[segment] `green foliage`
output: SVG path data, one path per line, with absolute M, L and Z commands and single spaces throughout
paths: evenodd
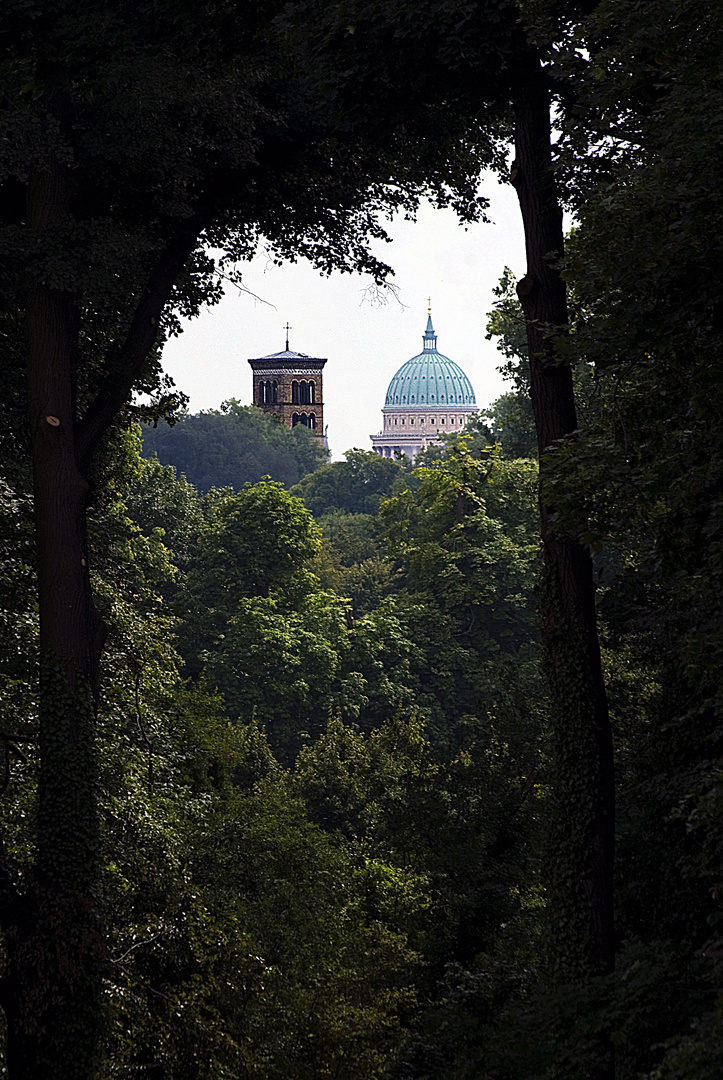
M 496 339 L 497 347 L 506 360 L 499 368 L 505 379 L 513 383 L 513 390 L 502 395 L 487 409 L 480 412 L 479 419 L 470 421 L 466 428 L 476 435 L 478 427 L 489 441 L 499 443 L 505 456 L 537 458 L 538 452 L 537 436 L 530 392 L 525 318 L 516 290 L 516 280 L 509 268 L 505 268 L 497 287 L 493 291 L 497 299 L 487 322 L 487 340 Z M 580 417 L 586 420 L 599 408 L 599 387 L 590 364 L 581 362 L 574 348 L 570 349 L 568 337 L 559 335 L 558 328 L 552 327 L 549 332 L 553 334 L 560 354 L 573 364 L 572 370 L 576 409 Z M 584 326 L 589 310 L 574 289 L 568 286 L 567 301 L 572 327 Z M 574 230 L 568 240 L 576 239 Z
M 320 531 L 301 501 L 286 492 L 280 483 L 266 479 L 255 485 L 246 484 L 236 495 L 218 491 L 208 496 L 208 523 L 199 541 L 195 571 L 198 578 L 202 574 L 209 605 L 225 612 L 231 612 L 239 596 L 266 596 L 272 587 L 287 583 L 320 549 Z
M 217 645 L 202 657 L 205 661 L 208 678 L 221 688 L 232 717 L 255 718 L 267 727 L 276 746 L 293 759 L 302 741 L 318 734 L 323 727 L 333 701 L 332 690 L 346 697 L 344 685 L 337 687 L 341 664 L 341 654 L 348 650 L 346 622 L 342 605 L 330 594 L 314 593 L 289 609 L 280 596 L 241 598 Z
M 488 409 L 481 412 L 478 420 L 469 421 L 463 433 L 474 432 L 477 425 L 486 430 L 488 442 L 499 443 L 505 456 L 509 458 L 526 458 L 535 459 L 537 455 L 537 438 L 531 401 L 528 391 L 503 393 Z
M 492 311 L 488 314 L 486 340 L 497 339 L 497 347 L 507 361 L 501 369 L 506 378 L 513 382 L 516 392 L 529 391 L 528 350 L 526 322 L 516 291 L 516 277 L 509 268 L 505 267 L 499 282 L 493 289 L 493 294 L 496 298 Z
M 128 515 L 147 537 L 161 529 L 164 543 L 172 554 L 174 564 L 178 567 L 187 567 L 192 559 L 197 539 L 205 521 L 202 503 L 195 487 L 182 476 L 178 476 L 173 465 L 162 465 L 157 458 L 139 458 L 135 469 L 125 477 L 121 490 Z
M 535 533 L 534 497 L 536 492 L 536 469 L 532 462 L 506 462 L 496 455 L 484 460 L 473 458 L 462 441 L 437 468 L 419 469 L 420 484 L 416 492 L 406 491 L 383 504 L 381 515 L 391 551 L 399 566 L 409 595 L 429 593 L 443 615 L 453 616 L 457 627 L 456 640 L 474 641 L 476 650 L 515 650 L 534 639 L 531 598 L 537 549 Z
M 345 462 L 336 462 L 325 466 L 308 475 L 294 488 L 293 493 L 301 497 L 314 515 L 318 517 L 337 511 L 353 514 L 375 514 L 379 508 L 381 499 L 387 497 L 400 482 L 400 466 L 393 460 L 383 458 L 374 452 L 354 449 L 345 452 Z
M 349 599 L 354 617 L 374 611 L 393 587 L 393 574 L 380 537 L 376 519 L 373 515 L 335 511 L 322 516 L 319 520 L 322 531 L 322 548 L 313 565 L 314 571 L 319 578 L 321 586 Z
M 553 818 L 548 710 L 536 649 L 537 493 L 519 307 L 506 270 L 488 329 L 500 342 L 514 387 L 463 433 L 411 466 L 352 450 L 344 463 L 319 466 L 319 444 L 234 403 L 146 436 L 180 441 L 204 495 L 156 458 L 138 461 L 136 435 L 117 435 L 94 469 L 90 539 L 96 601 L 110 628 L 98 715 L 103 893 L 109 935 L 103 1077 L 384 1080 L 582 1080 L 595 1075 L 612 1039 L 618 1080 L 711 1080 L 721 1072 L 721 570 L 720 190 L 720 11 L 712 0 L 658 3 L 607 0 L 584 22 L 576 6 L 557 8 L 568 44 L 546 68 L 560 94 L 557 177 L 579 214 L 565 269 L 572 292 L 572 330 L 558 354 L 574 365 L 581 429 L 546 456 L 555 530 L 573 530 L 593 551 L 618 768 L 617 915 L 620 944 L 616 975 L 561 983 L 550 978 L 549 928 L 555 893 L 541 889 L 541 866 Z M 30 269 L 63 286 L 85 311 L 77 345 L 79 409 L 87 409 L 164 242 L 168 221 L 185 222 L 209 175 L 253 174 L 255 196 L 205 235 L 233 255 L 249 254 L 263 228 L 279 253 L 310 253 L 320 265 L 374 265 L 361 242 L 394 168 L 386 147 L 411 156 L 395 201 L 410 210 L 431 159 L 436 198 L 465 159 L 497 160 L 492 133 L 505 130 L 499 95 L 519 28 L 517 5 L 440 6 L 423 21 L 411 6 L 305 5 L 284 12 L 284 32 L 219 11 L 174 9 L 163 55 L 146 65 L 148 32 L 162 9 L 137 9 L 128 39 L 122 11 L 85 23 L 62 4 L 51 15 L 65 64 L 71 24 L 78 53 L 71 132 L 45 107 L 60 79 L 43 34 L 18 34 L 24 5 L 11 10 L 9 80 L 25 86 L 22 109 L 4 115 L 4 153 L 32 164 L 46 142 L 73 156 L 76 211 Z M 2 806 L 4 870 L 16 885 L 31 881 L 36 834 L 38 634 L 25 439 L 3 433 L 8 468 L 0 490 L 0 704 L 9 783 Z M 17 217 L 8 228 L 10 313 L 1 324 L 11 369 L 3 415 L 13 430 L 24 411 L 15 288 L 29 262 Z M 197 254 L 178 283 L 173 309 L 188 314 L 219 294 L 211 262 Z M 580 805 L 590 800 L 584 755 L 570 733 L 563 790 Z M 561 953 L 579 947 L 580 930 L 566 911 L 557 911 Z M 469 216 L 481 208 L 469 173 L 453 196 Z M 523 12 L 543 41 L 549 5 L 526 5 Z M 383 97 L 389 103 L 370 140 L 354 140 Z M 476 95 L 473 122 L 456 115 L 468 77 Z M 135 385 L 162 392 L 154 356 Z M 557 861 L 564 868 L 580 838 L 573 821 Z M 344 117 L 344 146 L 328 133 L 332 115 Z M 429 89 L 436 78 L 446 97 L 430 106 Z M 175 633 L 193 682 L 183 683 Z M 94 847 L 92 821 L 76 842 Z
M 96 585 L 111 630 L 99 720 L 105 893 L 111 929 L 106 990 L 108 1017 L 104 1079 L 153 1068 L 163 1077 L 232 1077 L 247 1069 L 269 1080 L 336 1075 L 353 1080 L 373 1080 L 386 1074 L 397 1045 L 401 1013 L 413 1006 L 417 959 L 407 943 L 405 929 L 385 917 L 371 898 L 383 888 L 389 910 L 401 887 L 381 864 L 370 869 L 310 822 L 257 724 L 230 724 L 222 700 L 199 684 L 181 683 L 172 634 L 173 621 L 152 590 L 157 577 L 154 550 L 118 499 L 95 529 L 100 565 L 110 578 L 97 577 Z M 238 580 L 250 588 L 270 588 L 269 577 L 285 581 L 291 595 L 299 592 L 297 563 L 318 549 L 318 533 L 308 512 L 276 483 L 267 482 L 210 500 L 209 528 L 237 563 Z M 140 477 L 150 468 L 149 498 L 139 504 L 152 525 L 155 495 L 165 496 L 174 476 L 152 463 L 140 462 Z M 334 600 L 315 594 L 306 599 L 309 625 L 329 639 Z M 264 526 L 266 546 L 277 544 L 267 561 L 253 558 L 255 537 L 241 528 L 242 508 Z M 248 600 L 248 606 L 273 607 L 273 595 Z M 277 661 L 272 676 L 286 671 Z
M 184 618 L 181 630 L 181 650 L 192 672 L 198 673 L 200 652 L 213 646 L 236 611 L 239 601 L 246 597 L 267 597 L 272 589 L 281 587 L 293 592 L 295 576 L 301 575 L 298 586 L 303 590 L 303 569 L 319 551 L 321 540 L 320 531 L 300 500 L 288 494 L 279 482 L 266 479 L 255 485 L 246 485 L 237 493 L 214 489 L 205 498 L 203 505 L 205 521 L 196 541 L 193 558 L 189 564 L 186 586 L 177 601 Z
M 432 977 L 438 976 L 449 959 L 471 963 L 481 948 L 490 946 L 499 929 L 499 922 L 520 902 L 513 885 L 526 832 L 526 820 L 534 790 L 525 777 L 522 759 L 514 760 L 522 745 L 513 746 L 493 724 L 468 723 L 456 752 L 449 756 L 435 752 L 418 717 L 399 713 L 365 737 L 334 718 L 314 745 L 303 749 L 296 763 L 296 781 L 312 817 L 328 830 L 335 830 L 378 859 L 389 861 L 424 884 L 424 904 L 411 924 L 432 968 Z M 529 747 L 526 764 L 534 769 L 535 749 Z M 510 831 L 512 811 L 516 819 L 514 833 Z
M 237 491 L 247 482 L 255 483 L 266 475 L 288 487 L 298 482 L 302 477 L 323 465 L 329 456 L 321 441 L 302 425 L 289 429 L 277 419 L 252 406 L 242 406 L 236 399 L 222 403 L 220 411 L 213 410 L 180 417 L 172 426 L 162 422 L 157 427 L 145 426 L 143 434 L 144 455 L 150 458 L 155 455 L 165 465 L 172 465 L 202 494 L 213 488 L 230 487 Z
M 474 461 L 462 444 L 440 468 L 417 471 L 413 478 L 417 491 L 406 489 L 383 504 L 379 526 L 360 515 L 331 515 L 322 519 L 337 547 L 329 541 L 315 563 L 333 585 L 352 585 L 352 612 L 301 570 L 312 553 L 287 521 L 301 522 L 307 530 L 311 519 L 299 517 L 299 501 L 267 482 L 232 497 L 221 496 L 215 524 L 199 542 L 199 560 L 190 575 L 182 640 L 206 640 L 202 658 L 210 678 L 223 692 L 233 715 L 264 722 L 277 752 L 292 761 L 303 740 L 321 733 L 331 711 L 358 722 L 365 731 L 382 724 L 400 707 L 416 702 L 441 738 L 447 738 L 463 714 L 494 713 L 505 680 L 496 674 L 495 662 L 504 655 L 516 658 L 517 683 L 528 690 L 534 671 L 535 630 L 531 593 L 537 550 L 534 523 L 535 468 L 528 462 Z M 277 577 L 251 572 L 256 560 L 268 557 Z M 244 521 L 243 531 L 229 540 L 227 505 L 233 508 L 233 530 Z M 283 565 L 291 552 L 296 560 Z

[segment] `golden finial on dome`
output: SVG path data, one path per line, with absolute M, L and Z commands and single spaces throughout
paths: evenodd
M 428 315 L 431 316 L 431 297 L 428 297 Z

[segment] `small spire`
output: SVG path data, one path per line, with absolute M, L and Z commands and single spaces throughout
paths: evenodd
M 428 297 L 428 317 L 426 329 L 427 333 L 433 332 L 433 327 L 431 313 L 431 297 Z
M 431 298 L 428 299 L 428 318 L 425 332 L 423 336 L 424 350 L 431 351 L 436 350 L 437 344 L 437 337 L 434 331 L 431 314 Z
M 287 320 L 287 323 L 285 327 L 286 333 L 286 346 L 285 346 L 287 353 L 289 350 L 289 331 L 291 328 Z

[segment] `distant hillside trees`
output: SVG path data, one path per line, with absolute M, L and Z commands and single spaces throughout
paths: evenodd
M 340 510 L 349 513 L 373 514 L 378 511 L 381 499 L 391 496 L 396 481 L 401 477 L 401 466 L 396 460 L 381 458 L 376 452 L 353 449 L 345 453 L 345 461 L 326 465 L 313 476 L 307 476 L 292 493 L 303 499 L 307 507 L 317 516 Z
M 244 406 L 234 399 L 222 403 L 220 410 L 211 410 L 183 417 L 171 427 L 163 421 L 157 427 L 147 426 L 143 433 L 143 453 L 146 458 L 156 454 L 161 464 L 173 466 L 204 494 L 212 487 L 231 487 L 238 491 L 246 482 L 256 482 L 265 474 L 290 487 L 328 460 L 328 452 L 320 440 L 300 424 L 291 430 L 274 418 L 265 414 L 253 406 Z

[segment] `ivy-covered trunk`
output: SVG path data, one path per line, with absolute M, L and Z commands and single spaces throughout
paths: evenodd
M 29 277 L 26 286 L 29 408 L 32 443 L 41 649 L 40 752 L 36 855 L 25 894 L 9 900 L 3 907 L 8 969 L 1 993 L 8 1020 L 7 1062 L 11 1080 L 89 1080 L 94 1075 L 100 1034 L 100 991 L 103 938 L 98 906 L 99 827 L 96 800 L 95 697 L 99 661 L 105 629 L 91 598 L 86 535 L 86 480 L 77 467 L 74 446 L 72 299 L 61 290 L 50 286 L 46 270 L 42 279 Z M 62 233 L 67 211 L 66 170 L 55 161 L 36 175 L 29 189 L 28 222 L 39 241 L 49 247 Z
M 572 535 L 556 528 L 548 498 L 546 449 L 566 438 L 574 438 L 577 425 L 571 369 L 556 353 L 555 332 L 564 334 L 568 319 L 565 286 L 556 264 L 563 252 L 562 212 L 556 192 L 551 164 L 551 134 L 549 93 L 539 61 L 530 57 L 528 74 L 515 101 L 516 155 L 511 178 L 518 194 L 525 230 L 527 272 L 517 286 L 526 319 L 530 364 L 530 381 L 540 458 L 540 514 L 545 573 L 542 603 L 542 632 L 553 702 L 555 829 L 549 900 L 552 915 L 554 952 L 564 977 L 612 972 L 614 964 L 613 885 L 614 841 L 614 771 L 612 738 L 597 634 L 592 561 L 588 550 Z

